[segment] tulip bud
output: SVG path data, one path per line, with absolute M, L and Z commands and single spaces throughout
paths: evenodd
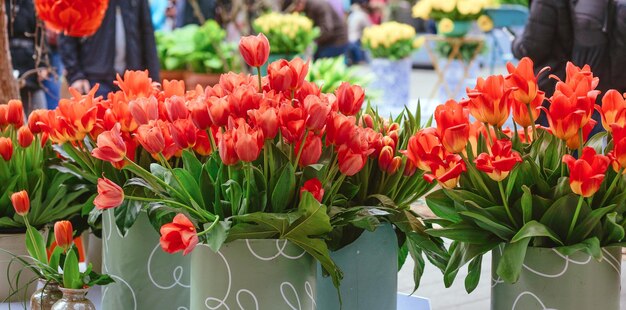
M 396 141 L 395 141 L 389 136 L 384 136 L 382 140 L 382 145 L 385 146 L 389 146 L 393 149 L 395 149 L 396 145 Z
M 49 112 L 48 110 L 38 109 L 39 110 L 34 110 L 30 115 L 28 119 L 28 126 L 30 130 L 33 134 L 37 134 L 42 132 L 43 131 L 41 127 L 38 123 L 39 122 L 44 122 L 47 118 L 47 116 Z M 1 119 L 2 117 L 2 112 L 1 110 L 2 106 L 0 106 L 0 128 L 2 125 Z M 55 112 L 53 111 L 49 111 L 53 113 Z
M 365 98 L 364 90 L 360 86 L 356 85 L 351 85 L 347 82 L 343 82 L 336 91 L 337 101 L 338 106 L 339 110 L 342 114 L 350 116 L 355 115 L 360 111 Z
M 417 168 L 413 163 L 411 160 L 407 160 L 404 168 L 403 175 L 407 177 L 410 177 L 414 175 L 417 169 Z
M 392 131 L 396 131 L 400 129 L 400 128 L 399 124 L 394 122 L 395 123 L 390 124 L 387 129 L 388 134 L 392 132 Z
M 17 128 L 22 126 L 24 123 L 24 117 L 25 119 L 24 112 L 22 102 L 19 100 L 10 100 L 7 105 L 8 106 L 7 110 L 6 115 L 7 122 Z
M 160 230 L 161 237 L 160 238 L 160 244 L 163 250 L 168 253 L 174 253 L 182 251 L 184 256 L 188 254 L 195 248 L 199 241 L 194 224 L 183 214 L 177 214 L 171 223 L 164 224 Z
M 5 160 L 3 161 L 8 161 L 12 158 L 13 150 L 13 145 L 12 140 L 6 137 L 0 137 L 0 156 Z
M 165 138 L 162 129 L 158 123 L 154 121 L 150 121 L 148 124 L 139 126 L 137 130 L 136 137 L 138 141 L 147 152 L 151 154 L 157 154 L 163 152 L 165 145 Z
M 364 114 L 362 117 L 363 122 L 367 128 L 373 128 L 374 126 L 374 124 L 372 116 L 368 114 Z
M 190 102 L 189 107 L 191 119 L 197 128 L 203 131 L 211 127 L 212 123 L 209 113 L 208 107 L 206 103 L 202 100 L 194 100 Z
M 8 125 L 7 116 L 8 106 L 5 104 L 0 104 L 0 129 Z
M 186 106 L 184 98 L 180 96 L 173 96 L 165 100 L 165 106 L 167 113 L 168 119 L 172 122 L 178 119 L 184 119 L 188 118 L 189 112 Z
M 378 160 L 379 168 L 383 171 L 388 171 L 389 168 L 392 163 L 392 162 L 394 155 L 394 151 L 392 147 L 388 146 L 384 146 L 381 151 L 379 155 Z
M 93 202 L 97 209 L 104 210 L 118 207 L 123 203 L 124 199 L 124 193 L 121 187 L 110 180 L 105 178 L 99 178 L 97 182 L 97 190 L 98 194 Z
M 270 52 L 270 48 L 269 41 L 263 33 L 260 33 L 256 36 L 245 36 L 240 39 L 239 46 L 239 50 L 244 60 L 249 66 L 254 67 L 260 67 L 267 62 Z
M 73 242 L 73 228 L 71 222 L 67 221 L 59 221 L 55 223 L 54 228 L 55 241 L 59 247 L 66 251 L 70 248 Z
M 18 142 L 22 148 L 26 148 L 30 146 L 32 143 L 34 139 L 34 137 L 32 133 L 28 127 L 23 126 L 18 129 L 17 136 Z
M 386 170 L 387 173 L 391 175 L 396 173 L 401 165 L 402 164 L 402 160 L 401 157 L 397 156 L 393 158 Z
M 25 216 L 28 214 L 30 207 L 30 201 L 28 195 L 28 193 L 24 190 L 12 194 L 10 198 L 14 209 L 17 214 L 21 216 Z
M 398 130 L 391 130 L 393 131 L 388 131 L 387 136 L 389 136 L 395 143 L 396 146 L 399 140 L 399 135 Z

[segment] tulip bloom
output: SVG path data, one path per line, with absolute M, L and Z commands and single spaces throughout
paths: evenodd
M 121 125 L 117 124 L 109 131 L 104 132 L 99 135 L 96 142 L 97 147 L 92 151 L 92 155 L 96 158 L 112 163 L 118 163 L 124 161 L 126 155 L 127 149 L 126 144 L 123 139 L 120 130 L 120 126 Z
M 512 95 L 516 102 L 520 105 L 525 107 L 528 104 L 536 101 L 536 98 L 541 92 L 538 87 L 538 76 L 543 72 L 549 68 L 547 67 L 541 70 L 536 76 L 533 69 L 534 67 L 533 61 L 528 57 L 524 57 L 519 62 L 518 66 L 516 67 L 510 62 L 506 65 L 509 76 L 506 77 L 506 87 L 513 90 Z
M 510 113 L 511 105 L 511 101 L 509 97 L 510 91 L 505 90 L 503 76 L 499 75 L 492 75 L 485 80 L 482 78 L 478 78 L 475 90 L 466 90 L 470 99 L 468 104 L 470 112 L 478 121 L 492 125 L 500 128 L 506 121 Z
M 10 199 L 12 203 L 14 209 L 16 213 L 17 214 L 21 216 L 25 216 L 28 214 L 30 207 L 30 202 L 29 197 L 27 191 L 23 190 L 22 191 L 16 192 L 11 195 Z
M 342 114 L 338 113 L 331 113 L 328 121 L 326 127 L 326 143 L 328 144 L 341 145 L 346 143 L 354 133 L 356 126 L 356 119 L 352 116 L 346 116 Z
M 196 231 L 196 229 L 192 222 L 183 214 L 177 214 L 174 218 L 172 222 L 164 225 L 160 228 L 160 245 L 165 252 L 172 254 L 183 250 L 183 255 L 189 254 L 195 247 L 199 241 Z
M 360 111 L 365 98 L 364 89 L 357 85 L 351 85 L 347 82 L 343 82 L 337 89 L 335 93 L 337 97 L 337 104 L 340 112 L 346 115 L 350 116 L 355 115 Z
M 186 119 L 179 119 L 169 124 L 171 135 L 175 144 L 181 149 L 185 149 L 194 147 L 197 141 L 197 133 L 198 129 L 193 123 L 190 119 L 184 118 Z
M 190 115 L 191 119 L 196 127 L 201 130 L 206 130 L 212 126 L 212 122 L 209 113 L 208 107 L 206 103 L 202 100 L 195 99 L 190 102 L 188 107 L 190 111 Z
M 252 162 L 257 159 L 263 147 L 264 141 L 262 130 L 252 128 L 242 120 L 242 121 L 233 132 L 233 139 L 236 153 L 238 158 L 245 162 Z
M 419 131 L 409 139 L 407 150 L 403 152 L 403 153 L 414 166 L 424 171 L 430 171 L 430 166 L 432 162 L 440 160 L 444 155 L 445 151 L 436 132 L 436 129 L 432 128 L 427 128 Z
M 212 123 L 219 127 L 226 126 L 228 122 L 228 118 L 230 114 L 230 105 L 228 101 L 224 98 L 212 97 L 208 99 L 209 115 Z
M 109 0 L 71 0 L 36 0 L 34 3 L 37 14 L 46 24 L 47 26 L 56 31 L 61 32 L 68 36 L 79 37 L 87 37 L 93 35 L 99 28 L 107 10 Z
M 240 39 L 239 46 L 239 50 L 245 62 L 251 67 L 260 67 L 267 62 L 270 52 L 270 48 L 269 41 L 263 33 L 260 33 L 256 36 L 245 36 Z
M 611 125 L 614 144 L 614 147 L 612 152 L 615 162 L 618 163 L 621 168 L 624 169 L 626 168 L 626 127 L 620 126 L 616 124 Z
M 233 165 L 238 163 L 239 159 L 236 151 L 234 139 L 233 140 L 234 129 L 232 130 L 228 130 L 222 133 L 218 133 L 217 137 L 218 139 L 218 148 L 220 157 L 222 161 L 225 165 Z
M 424 174 L 424 179 L 431 184 L 434 180 L 437 180 L 441 186 L 447 189 L 452 189 L 457 186 L 460 176 L 466 170 L 466 166 L 460 155 L 456 154 L 448 154 L 446 157 L 435 162 L 431 163 L 430 169 L 431 173 L 429 174 Z
M 329 103 L 327 98 L 321 98 L 320 96 L 310 95 L 305 98 L 304 103 L 304 107 L 308 114 L 305 125 L 307 128 L 313 131 L 318 132 L 322 130 L 326 124 L 327 119 L 329 114 L 331 110 L 331 104 Z
M 317 200 L 321 203 L 324 196 L 324 189 L 319 179 L 315 178 L 306 181 L 300 189 L 300 196 L 302 196 L 303 192 L 310 192 L 316 200 Z
M 129 102 L 129 111 L 134 119 L 139 125 L 143 125 L 147 123 L 152 120 L 156 120 L 159 118 L 158 103 L 156 97 L 152 96 L 148 98 L 142 97 L 138 98 Z
M 148 97 L 152 96 L 156 92 L 152 84 L 152 80 L 149 76 L 148 70 L 140 71 L 136 71 L 126 70 L 123 75 L 123 79 L 118 73 L 116 76 L 116 81 L 113 82 L 122 90 L 128 100 L 133 100 L 142 97 Z
M 263 135 L 265 139 L 269 140 L 273 140 L 276 136 L 278 132 L 278 113 L 275 107 L 261 107 L 260 109 L 252 110 L 247 112 L 251 120 L 252 124 L 259 128 L 263 131 Z
M 6 137 L 0 137 L 0 156 L 5 160 L 3 161 L 8 161 L 12 158 L 13 152 L 13 144 L 11 139 Z
M 551 130 L 554 136 L 560 139 L 565 140 L 577 135 L 579 131 L 588 121 L 587 112 L 576 105 L 578 101 L 576 97 L 568 97 L 562 94 L 557 94 L 551 98 L 551 104 L 549 109 L 542 108 L 546 113 Z
M 56 244 L 65 251 L 66 251 L 72 246 L 73 242 L 73 231 L 72 222 L 63 220 L 65 221 L 57 221 L 54 225 L 54 233 Z
M 307 117 L 305 110 L 301 107 L 295 107 L 289 104 L 285 104 L 280 107 L 279 111 L 278 116 L 280 127 L 281 132 L 283 137 L 287 143 L 292 144 L 302 140 L 304 134 L 306 117 Z
M 290 61 L 282 59 L 271 63 L 268 67 L 268 75 L 271 88 L 279 92 L 288 91 L 294 91 L 300 88 L 303 84 L 308 71 L 309 61 L 305 62 L 300 58 L 296 58 Z
M 17 138 L 18 142 L 22 148 L 26 148 L 30 146 L 32 143 L 34 139 L 34 137 L 32 133 L 28 127 L 23 126 L 18 129 L 17 136 Z
M 7 114 L 8 106 L 5 104 L 0 104 L 0 130 L 8 125 Z
M 545 95 L 543 91 L 539 91 L 535 96 L 533 101 L 531 101 L 530 105 L 530 109 L 531 113 L 529 116 L 529 110 L 527 105 L 523 103 L 516 100 L 515 99 L 512 105 L 513 115 L 513 120 L 518 124 L 523 127 L 530 127 L 534 125 L 541 112 L 541 108 L 542 104 L 545 99 Z
M 602 99 L 602 107 L 596 106 L 596 109 L 600 112 L 602 119 L 602 124 L 606 131 L 611 132 L 611 125 L 616 124 L 623 127 L 626 126 L 626 101 L 623 95 L 617 91 L 612 89 L 605 93 Z
M 201 156 L 206 156 L 210 155 L 213 151 L 213 150 L 210 139 L 207 133 L 207 131 L 202 130 L 198 130 L 196 134 L 197 136 L 196 143 L 193 148 L 194 151 Z M 214 133 L 210 131 L 213 136 L 215 137 Z M 216 137 L 215 140 L 213 141 L 217 141 Z
M 99 178 L 97 184 L 97 188 L 98 194 L 94 200 L 94 204 L 98 210 L 104 210 L 118 207 L 123 203 L 124 199 L 124 192 L 122 188 L 118 185 L 110 180 L 106 178 Z
M 321 156 L 322 152 L 322 141 L 321 137 L 317 135 L 310 131 L 302 147 L 302 140 L 297 142 L 294 146 L 294 154 L 297 154 L 300 150 L 299 166 L 304 167 L 314 164 L 318 162 Z M 301 146 L 302 150 L 300 151 Z
M 17 128 L 21 127 L 24 123 L 25 117 L 22 102 L 19 100 L 10 100 L 7 105 L 6 117 L 8 124 L 10 124 Z
M 441 140 L 443 145 L 448 152 L 455 153 L 460 153 L 464 151 L 469 137 L 469 112 L 454 100 L 448 100 L 445 104 L 437 106 L 434 115 L 437 125 L 437 133 Z
M 136 139 L 142 146 L 146 151 L 152 155 L 158 154 L 163 152 L 166 146 L 164 134 L 162 129 L 159 123 L 161 121 L 152 121 L 147 124 L 139 126 L 135 135 Z
M 520 154 L 512 150 L 512 141 L 505 139 L 497 140 L 491 147 L 491 154 L 485 153 L 481 153 L 476 157 L 475 162 L 477 169 L 486 173 L 494 181 L 499 182 L 505 179 L 518 163 L 523 161 Z
M 347 176 L 352 176 L 362 170 L 366 163 L 368 155 L 356 151 L 346 145 L 341 145 L 338 150 L 338 159 L 339 169 L 341 173 Z
M 584 142 L 585 144 L 588 139 L 591 132 L 594 128 L 597 123 L 594 119 L 590 119 L 587 123 L 582 129 L 583 137 L 583 144 Z M 574 135 L 565 141 L 568 148 L 572 150 L 578 149 L 580 145 L 580 140 L 579 135 Z
M 595 149 L 588 147 L 584 147 L 582 155 L 578 160 L 568 154 L 564 155 L 563 162 L 567 165 L 570 172 L 570 185 L 571 189 L 574 193 L 583 197 L 591 197 L 598 191 L 604 179 L 607 168 L 610 163 L 610 159 L 606 156 L 596 153 Z

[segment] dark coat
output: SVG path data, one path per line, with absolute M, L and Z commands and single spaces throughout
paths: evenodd
M 36 64 L 34 56 L 35 52 L 35 41 L 33 35 L 36 31 L 36 19 L 34 6 L 32 0 L 17 0 L 15 1 L 5 1 L 5 8 L 9 18 L 8 28 L 9 42 L 12 63 L 13 69 L 19 71 L 20 76 L 29 71 L 34 69 Z M 26 80 L 25 89 L 30 90 L 36 90 L 41 88 L 36 75 L 31 72 Z
M 149 6 L 147 0 L 111 0 L 101 26 L 93 36 L 84 38 L 61 36 L 59 40 L 59 48 L 63 63 L 67 71 L 67 79 L 69 83 L 85 78 L 91 82 L 112 83 L 116 76 L 114 67 L 115 51 L 116 7 L 120 7 L 123 17 L 126 42 L 126 64 L 128 70 L 149 70 L 151 78 L 156 81 L 160 81 L 159 74 L 159 65 L 153 28 Z
M 548 74 L 544 74 L 540 77 L 539 82 L 540 89 L 544 90 L 548 96 L 552 95 L 556 82 L 548 77 L 551 73 L 564 80 L 565 78 L 565 69 L 567 61 L 571 59 L 573 42 L 573 34 L 568 0 L 533 0 L 530 9 L 530 13 L 529 20 L 523 34 L 515 39 L 512 46 L 513 53 L 517 58 L 528 57 L 534 61 L 535 69 L 536 73 L 544 67 L 548 66 L 552 69 Z

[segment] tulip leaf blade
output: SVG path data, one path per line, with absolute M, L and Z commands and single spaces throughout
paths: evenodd
M 501 259 L 497 267 L 496 274 L 508 283 L 515 283 L 519 279 L 528 246 L 531 238 L 527 237 L 521 239 L 516 242 L 506 243 L 503 250 Z
M 83 282 L 80 275 L 78 260 L 74 247 L 73 247 L 68 250 L 65 259 L 63 269 L 63 287 L 73 289 L 81 289 L 83 286 Z
M 532 219 L 533 211 L 533 199 L 531 191 L 526 185 L 522 185 L 522 190 L 523 192 L 521 200 L 521 204 L 523 223 L 527 223 Z
M 548 227 L 539 222 L 532 220 L 534 221 L 530 221 L 523 226 L 511 240 L 512 243 L 518 242 L 525 238 L 540 237 L 547 237 L 554 241 L 556 244 L 563 245 L 563 243 L 555 233 Z
M 468 274 L 465 279 L 465 287 L 468 294 L 472 292 L 477 286 L 479 282 L 481 273 L 482 255 L 480 255 L 471 260 L 468 266 Z
M 32 226 L 28 225 L 26 231 L 27 229 L 26 238 L 26 247 L 30 256 L 37 260 L 40 263 L 45 264 L 48 262 L 46 249 L 45 242 L 41 233 Z
M 606 215 L 607 221 L 605 221 L 604 226 L 605 236 L 603 240 L 604 244 L 611 244 L 619 241 L 624 239 L 626 233 L 623 227 L 617 223 L 617 212 L 613 212 Z
M 187 150 L 183 150 L 182 156 L 183 164 L 184 169 L 190 173 L 196 180 L 200 179 L 200 178 L 203 168 L 201 163 L 194 154 Z
M 589 214 L 589 215 L 581 219 L 576 225 L 571 235 L 570 240 L 574 242 L 581 240 L 585 240 L 589 235 L 597 226 L 601 224 L 602 219 L 606 217 L 604 216 L 616 208 L 616 204 L 608 206 L 593 210 Z
M 580 251 L 588 254 L 598 260 L 602 258 L 602 250 L 599 239 L 597 237 L 593 237 L 572 245 L 555 248 L 562 254 L 568 256 Z
M 279 177 L 272 191 L 271 200 L 272 212 L 277 213 L 283 213 L 293 198 L 294 195 L 296 182 L 295 177 L 295 172 L 293 167 L 291 164 L 287 163 L 280 169 L 279 173 Z
M 443 219 L 456 223 L 460 222 L 462 220 L 461 218 L 455 209 L 454 205 L 454 201 L 446 194 L 444 189 L 440 189 L 429 194 L 426 198 L 426 202 L 429 208 L 434 214 Z

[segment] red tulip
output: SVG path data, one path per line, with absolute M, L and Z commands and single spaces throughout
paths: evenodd
M 611 125 L 614 146 L 612 152 L 613 157 L 615 162 L 619 164 L 622 169 L 626 169 L 626 126 L 620 126 L 616 124 Z
M 236 151 L 234 139 L 233 140 L 234 129 L 218 133 L 217 138 L 218 136 L 218 144 L 219 154 L 222 161 L 225 165 L 233 165 L 238 163 L 239 159 Z
M 181 149 L 185 149 L 192 148 L 195 146 L 197 139 L 197 135 L 198 129 L 190 119 L 179 119 L 169 124 L 171 136 L 175 144 Z
M 304 191 L 305 192 L 310 192 L 316 200 L 321 203 L 324 195 L 324 189 L 319 179 L 315 178 L 306 181 L 300 189 L 300 195 L 302 195 Z
M 196 136 L 197 134 L 197 138 L 196 143 L 193 148 L 194 151 L 201 156 L 206 156 L 211 155 L 213 151 L 211 143 L 206 130 L 198 130 Z M 217 141 L 217 138 L 215 138 L 215 134 L 211 131 L 214 137 L 215 141 Z
M 165 106 L 167 113 L 169 121 L 174 122 L 175 120 L 188 118 L 189 114 L 189 111 L 186 106 L 185 99 L 179 96 L 173 96 L 165 100 Z
M 247 112 L 252 122 L 256 127 L 260 128 L 263 132 L 263 136 L 268 140 L 273 140 L 276 136 L 278 132 L 278 119 L 277 110 L 272 107 L 262 107 L 258 109 L 252 110 Z
M 572 191 L 576 194 L 585 197 L 591 197 L 598 191 L 604 179 L 606 171 L 610 162 L 609 158 L 600 154 L 596 154 L 596 150 L 590 147 L 585 147 L 579 160 L 568 154 L 563 157 L 563 162 L 566 163 L 570 172 L 570 186 Z
M 504 83 L 504 78 L 500 75 L 489 76 L 486 80 L 479 78 L 477 80 L 476 88 L 472 90 L 466 90 L 469 97 L 469 109 L 472 116 L 482 123 L 487 123 L 493 126 L 500 127 L 506 122 L 510 113 L 511 105 L 511 101 L 509 97 L 510 91 L 505 90 Z
M 6 137 L 0 137 L 0 156 L 5 160 L 3 161 L 7 161 L 11 160 L 13 153 L 13 144 L 11 139 Z
M 523 127 L 531 127 L 535 122 L 539 116 L 541 112 L 541 108 L 542 104 L 545 99 L 545 95 L 543 91 L 539 91 L 530 104 L 531 115 L 529 115 L 529 110 L 527 105 L 515 100 L 512 105 L 513 114 L 513 118 L 515 122 Z M 530 119 L 532 115 L 532 120 Z
M 196 233 L 196 229 L 192 222 L 183 214 L 177 214 L 171 223 L 163 225 L 160 230 L 161 237 L 160 238 L 160 244 L 163 250 L 168 253 L 175 253 L 183 250 L 183 255 L 189 254 L 195 247 L 200 242 Z
M 227 94 L 233 93 L 235 90 L 241 86 L 252 86 L 256 85 L 257 81 L 255 77 L 242 73 L 236 74 L 238 73 L 231 72 L 220 75 L 219 84 L 210 89 L 208 87 L 205 95 L 208 97 L 209 96 L 223 97 Z
M 317 135 L 310 131 L 300 153 L 299 164 L 301 167 L 305 167 L 314 164 L 318 162 L 321 156 L 322 152 L 322 141 L 321 137 Z M 302 144 L 302 139 L 294 145 L 294 154 L 298 153 L 300 149 Z
M 138 98 L 129 102 L 129 111 L 134 119 L 139 125 L 143 125 L 147 123 L 152 120 L 156 120 L 159 118 L 158 103 L 156 97 L 150 96 L 149 98 L 143 97 Z
M 23 190 L 22 191 L 16 192 L 11 195 L 10 199 L 12 203 L 14 209 L 16 213 L 17 214 L 21 216 L 25 216 L 28 214 L 30 207 L 30 202 L 29 197 L 27 191 Z
M 66 35 L 76 37 L 87 37 L 92 35 L 98 30 L 107 10 L 109 0 L 81 0 L 77 1 L 61 0 L 36 0 L 34 3 L 38 17 L 45 22 L 47 26 L 55 31 L 62 32 Z
M 280 127 L 281 132 L 283 137 L 287 143 L 292 144 L 302 140 L 305 130 L 305 121 L 307 116 L 305 110 L 301 107 L 295 107 L 289 104 L 285 104 L 280 107 L 279 111 L 278 116 Z
M 506 78 L 506 87 L 513 90 L 512 96 L 518 104 L 518 105 L 525 106 L 529 103 L 536 101 L 536 96 L 543 92 L 539 90 L 537 82 L 540 74 L 549 68 L 547 67 L 541 70 L 536 76 L 533 69 L 534 65 L 532 60 L 527 57 L 523 57 L 519 62 L 518 66 L 516 68 L 510 61 L 506 66 L 509 74 Z M 525 127 L 531 126 L 529 125 Z
M 441 186 L 448 189 L 452 189 L 457 186 L 461 173 L 466 170 L 466 166 L 460 155 L 456 154 L 448 154 L 446 157 L 436 162 L 431 163 L 430 174 L 424 174 L 424 179 L 431 183 L 435 180 L 437 180 Z
M 109 131 L 104 132 L 98 136 L 96 145 L 98 146 L 92 151 L 92 155 L 96 158 L 112 163 L 118 163 L 124 161 L 126 154 L 127 150 L 126 145 L 120 131 L 120 126 L 121 125 L 117 124 Z
M 124 192 L 122 188 L 118 185 L 110 180 L 106 178 L 99 178 L 97 184 L 97 188 L 98 194 L 94 200 L 94 204 L 98 210 L 104 210 L 118 207 L 123 203 L 124 199 Z
M 602 119 L 602 124 L 606 131 L 611 132 L 611 125 L 616 124 L 620 126 L 626 126 L 626 101 L 623 95 L 617 91 L 612 89 L 605 93 L 602 99 L 602 107 L 596 106 L 596 109 L 600 112 Z
M 338 159 L 339 169 L 341 173 L 347 176 L 352 176 L 361 171 L 366 163 L 368 154 L 359 153 L 354 150 L 346 145 L 341 145 L 338 150 Z
M 566 73 L 567 77 L 565 83 L 559 80 L 556 85 L 556 89 L 552 98 L 553 102 L 555 97 L 560 97 L 564 96 L 570 100 L 569 104 L 566 110 L 561 112 L 566 113 L 574 111 L 582 117 L 579 128 L 584 126 L 592 116 L 597 97 L 600 91 L 595 90 L 599 81 L 597 77 L 594 77 L 588 65 L 584 66 L 582 69 L 568 62 L 566 69 Z M 552 118 L 553 122 L 558 116 L 553 114 Z M 552 113 L 552 104 L 549 109 Z M 565 140 L 568 138 L 561 138 Z
M 228 118 L 230 114 L 230 106 L 228 101 L 225 98 L 211 97 L 207 99 L 209 110 L 209 115 L 213 124 L 219 127 L 226 126 L 228 122 Z
M 262 130 L 252 128 L 242 119 L 240 119 L 240 123 L 233 133 L 233 139 L 235 146 L 235 151 L 239 159 L 245 162 L 254 162 L 258 157 L 263 147 L 264 141 Z
M 48 110 L 41 109 L 37 109 L 32 112 L 29 116 L 28 121 L 28 126 L 30 130 L 33 134 L 38 134 L 42 132 L 43 130 L 40 125 L 37 124 L 40 122 L 47 122 Z M 1 109 L 0 110 L 0 116 L 2 113 Z M 2 125 L 0 122 L 0 127 L 2 127 Z M 1 105 L 0 104 L 0 108 L 3 106 Z
M 583 133 L 583 143 L 586 143 L 592 130 L 593 130 L 597 123 L 594 119 L 590 119 L 587 123 L 582 129 Z M 575 135 L 566 140 L 566 144 L 568 148 L 574 150 L 579 148 L 580 144 L 580 140 L 579 135 Z
M 347 82 L 343 82 L 336 90 L 337 101 L 338 107 L 340 112 L 348 116 L 355 115 L 360 111 L 365 98 L 364 90 L 360 86 L 356 85 L 351 85 Z
M 69 221 L 63 220 L 65 221 L 57 221 L 54 225 L 54 233 L 55 239 L 57 246 L 61 248 L 66 251 L 72 246 L 73 242 L 73 230 L 72 223 Z
M 152 121 L 147 124 L 139 126 L 135 135 L 137 140 L 147 152 L 153 155 L 158 154 L 163 152 L 166 146 L 165 137 L 163 130 L 159 123 L 161 121 Z
M 362 117 L 363 125 L 368 128 L 374 128 L 374 121 L 371 115 L 367 114 L 364 114 Z
M 7 118 L 8 105 L 4 104 L 0 104 L 0 129 L 4 128 L 5 127 L 9 124 Z
M 491 154 L 485 153 L 479 154 L 474 161 L 478 170 L 485 172 L 492 180 L 499 182 L 505 179 L 518 163 L 523 161 L 520 154 L 512 150 L 512 141 L 505 139 L 495 141 L 491 147 Z
M 445 104 L 437 106 L 434 115 L 437 125 L 437 131 L 442 143 L 446 150 L 452 153 L 459 153 L 464 151 L 469 137 L 469 112 L 454 100 L 449 100 Z
M 19 100 L 9 100 L 7 107 L 6 117 L 8 124 L 10 124 L 17 128 L 21 127 L 24 123 L 25 118 L 24 113 L 22 102 Z
M 240 39 L 239 46 L 239 50 L 245 62 L 251 67 L 260 67 L 267 62 L 269 55 L 270 49 L 269 40 L 261 33 L 256 36 L 245 36 Z
M 407 150 L 403 152 L 411 163 L 416 167 L 423 171 L 430 171 L 430 166 L 433 161 L 437 161 L 444 156 L 445 151 L 436 132 L 436 128 L 427 128 L 419 131 L 409 139 L 408 143 Z
M 304 103 L 304 107 L 308 114 L 306 122 L 306 127 L 310 130 L 317 132 L 322 130 L 326 124 L 327 119 L 329 114 L 331 110 L 331 105 L 328 101 L 328 97 L 323 97 L 310 95 L 305 98 Z
M 417 167 L 409 160 L 407 160 L 404 168 L 403 175 L 407 177 L 410 177 L 414 175 L 417 169 Z
M 355 126 L 356 119 L 352 116 L 346 116 L 342 114 L 334 112 L 330 114 L 326 129 L 327 134 L 326 141 L 327 144 L 341 145 L 346 143 L 354 133 L 356 125 Z
M 295 99 L 299 101 L 297 102 L 303 103 L 306 97 L 310 95 L 318 96 L 318 98 L 321 94 L 321 92 L 318 86 L 313 82 L 304 81 L 301 87 L 297 90 L 295 94 Z
M 392 163 L 395 154 L 395 150 L 390 146 L 383 146 L 378 157 L 378 162 L 379 168 L 383 171 L 387 171 L 387 170 Z
M 209 112 L 208 106 L 204 101 L 197 99 L 190 101 L 189 105 L 188 107 L 190 111 L 190 115 L 191 119 L 197 128 L 204 131 L 211 127 L 213 124 L 210 117 Z
M 26 148 L 30 146 L 32 143 L 34 139 L 34 137 L 32 133 L 28 127 L 23 126 L 18 129 L 17 136 L 17 138 L 18 142 L 22 148 Z
M 575 95 L 568 97 L 562 94 L 555 94 L 551 99 L 551 104 L 549 109 L 542 108 L 546 113 L 551 130 L 554 136 L 563 140 L 567 140 L 574 136 L 578 135 L 579 130 L 589 121 L 590 117 L 585 109 L 581 108 L 576 104 L 579 102 Z
M 268 75 L 271 88 L 279 92 L 288 91 L 294 91 L 300 88 L 303 84 L 308 71 L 309 62 L 304 62 L 301 58 L 297 57 L 290 61 L 282 59 L 272 63 L 268 67 Z

